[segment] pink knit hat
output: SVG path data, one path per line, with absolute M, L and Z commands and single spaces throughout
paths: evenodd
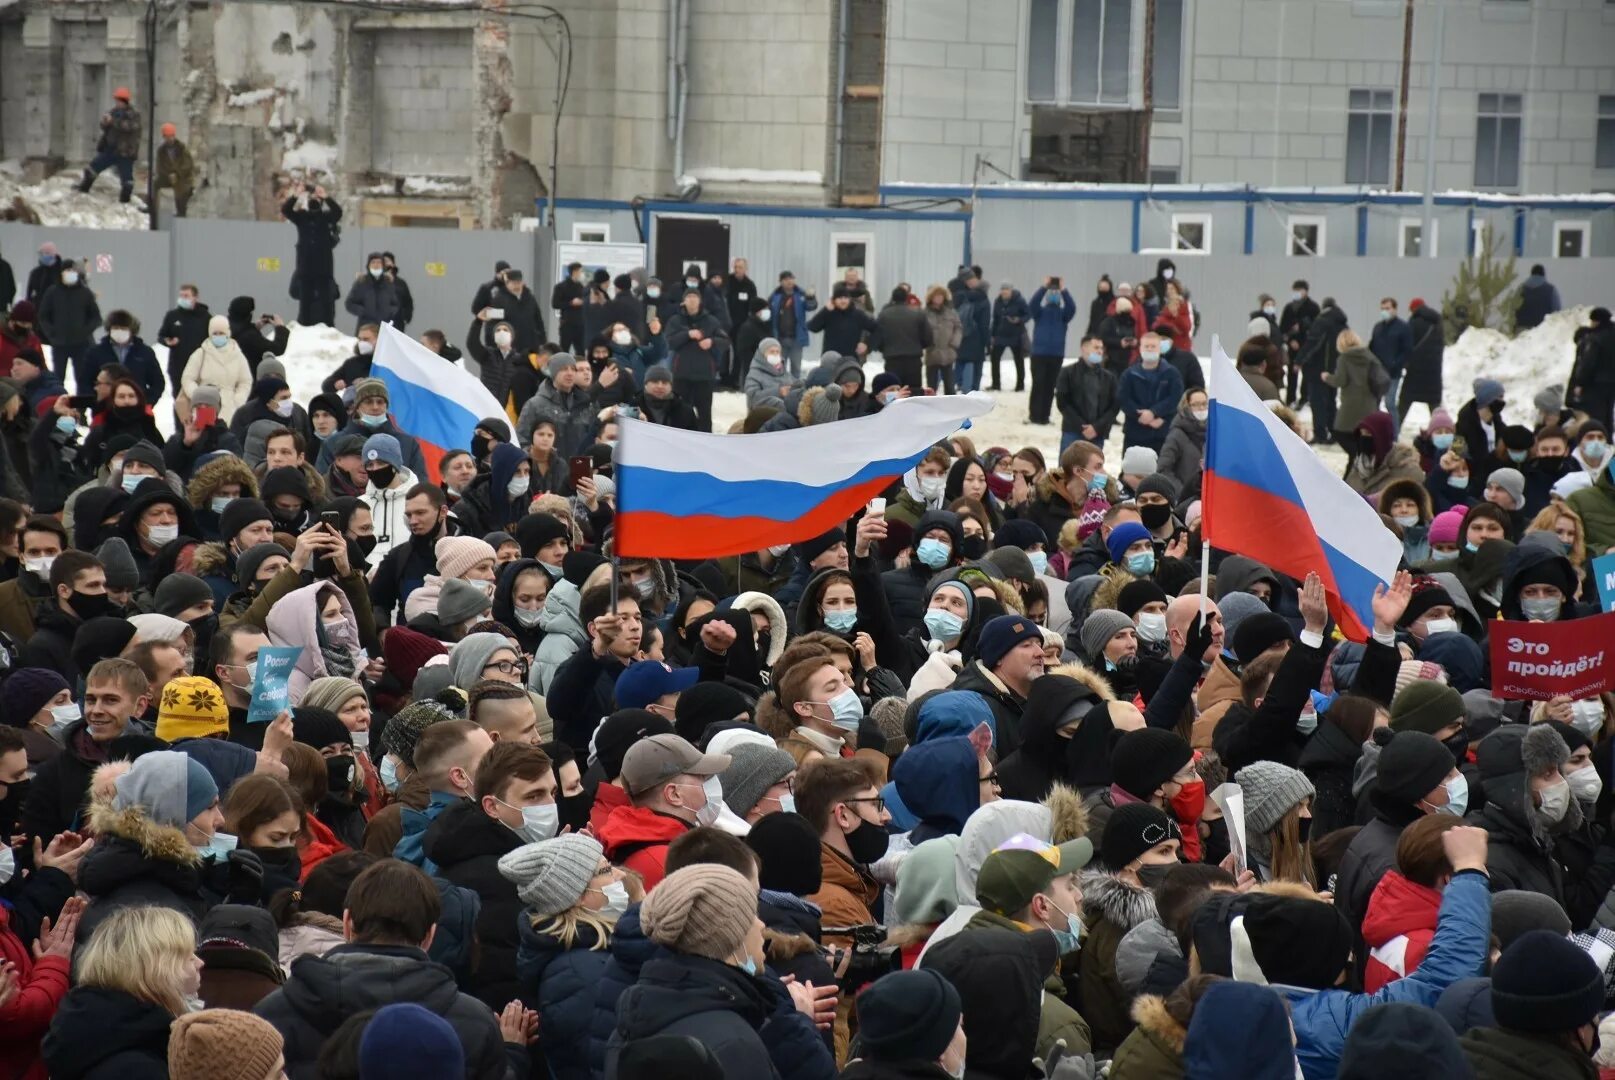
M 1427 540 L 1432 544 L 1457 542 L 1461 525 L 1465 515 L 1463 507 L 1454 507 L 1435 517 L 1430 526 Z
M 1426 427 L 1426 432 L 1441 428 L 1454 429 L 1456 425 L 1452 414 L 1442 406 L 1433 410 L 1430 420 Z
M 479 562 L 497 558 L 492 546 L 479 538 L 467 536 L 450 536 L 439 540 L 435 546 L 438 573 L 443 579 L 460 578 Z

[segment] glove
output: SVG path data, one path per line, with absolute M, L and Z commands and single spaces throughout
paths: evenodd
M 1092 1053 L 1077 1055 L 1070 1054 L 1063 1039 L 1057 1041 L 1046 1060 L 1040 1063 L 1034 1058 L 1034 1065 L 1040 1066 L 1045 1080 L 1097 1080 L 1100 1074 Z
M 264 864 L 255 852 L 238 848 L 230 852 L 227 858 L 228 884 L 226 902 L 251 905 L 257 905 L 261 898 L 264 875 Z
M 1191 627 L 1184 652 L 1185 656 L 1193 657 L 1197 662 L 1213 644 L 1214 636 L 1212 628 L 1204 613 L 1197 615 Z

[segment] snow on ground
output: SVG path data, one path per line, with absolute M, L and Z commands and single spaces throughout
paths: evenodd
M 13 161 L 0 162 L 0 207 L 9 206 L 15 197 L 21 196 L 39 216 L 43 225 L 52 226 L 132 230 L 147 228 L 148 220 L 144 202 L 138 195 L 127 205 L 117 201 L 119 187 L 116 170 L 103 171 L 89 195 L 79 193 L 75 186 L 81 176 L 81 171 L 67 170 L 50 177 L 38 184 L 25 183 L 19 166 Z
M 311 398 L 322 392 L 321 384 L 340 364 L 354 353 L 356 339 L 334 328 L 322 325 L 308 326 L 293 323 L 287 348 L 282 357 L 286 370 L 287 380 L 295 401 L 306 405 Z
M 1587 325 L 1590 306 L 1581 306 L 1551 314 L 1542 324 L 1510 339 L 1496 330 L 1469 328 L 1445 351 L 1443 373 L 1448 408 L 1454 410 L 1471 396 L 1472 380 L 1482 376 L 1499 380 L 1505 387 L 1507 406 L 1504 414 L 1514 423 L 1529 423 L 1535 419 L 1531 399 L 1540 390 L 1551 385 L 1566 388 L 1574 359 L 1573 333 L 1577 327 Z

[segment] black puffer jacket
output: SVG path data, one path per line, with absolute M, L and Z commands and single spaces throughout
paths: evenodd
M 162 1007 L 145 1002 L 119 990 L 82 986 L 74 988 L 62 999 L 42 1044 L 42 1055 L 51 1077 L 60 1080 L 167 1080 L 170 1027 L 175 1017 Z
M 938 571 L 930 570 L 914 556 L 908 568 L 887 571 L 881 575 L 881 581 L 898 634 L 904 634 L 912 630 L 922 630 L 924 614 L 931 579 Z M 950 537 L 950 556 L 956 559 L 963 544 L 962 526 L 958 515 L 950 511 L 932 510 L 921 515 L 913 530 L 913 546 L 917 548 L 921 538 L 932 529 L 945 529 Z
M 692 955 L 663 952 L 643 965 L 638 982 L 624 993 L 618 1004 L 616 1028 L 608 1044 L 605 1069 L 606 1080 L 616 1079 L 618 1054 L 627 1042 L 659 1035 L 689 1036 L 703 1044 L 721 1064 L 724 1077 L 743 1077 L 749 1080 L 778 1080 L 780 1074 L 773 1064 L 761 1032 L 772 1011 L 769 993 L 763 981 L 728 964 Z
M 1424 304 L 1410 314 L 1408 321 L 1412 342 L 1412 349 L 1405 364 L 1400 392 L 1400 400 L 1438 403 L 1442 400 L 1443 362 L 1445 343 L 1441 312 L 1428 304 Z
M 1483 739 L 1476 747 L 1476 759 L 1485 782 L 1485 805 L 1469 814 L 1470 823 L 1488 830 L 1487 868 L 1493 891 L 1524 889 L 1551 897 L 1563 907 L 1565 900 L 1564 868 L 1555 851 L 1555 837 L 1580 827 L 1583 815 L 1576 799 L 1570 798 L 1565 817 L 1556 823 L 1545 818 L 1535 804 L 1529 779 L 1549 768 L 1556 769 L 1569 759 L 1569 749 L 1558 734 L 1545 725 L 1505 725 Z
M 1301 751 L 1298 767 L 1311 781 L 1316 792 L 1311 805 L 1313 821 L 1312 829 L 1320 836 L 1353 824 L 1356 804 L 1352 789 L 1355 766 L 1362 753 L 1362 746 L 1351 738 L 1341 727 L 1324 717 Z
M 523 907 L 514 884 L 498 873 L 498 858 L 522 845 L 523 839 L 501 822 L 489 817 L 476 802 L 460 802 L 443 811 L 427 828 L 423 845 L 426 855 L 438 865 L 437 876 L 476 893 L 481 900 L 475 927 L 480 954 L 471 978 L 464 981 L 461 987 L 496 1011 L 519 995 L 520 987 L 516 977 L 516 959 L 519 942 L 518 917 Z

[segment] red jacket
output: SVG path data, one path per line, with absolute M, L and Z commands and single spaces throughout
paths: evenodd
M 0 1074 L 19 1080 L 46 1080 L 48 1074 L 40 1055 L 41 1042 L 49 1027 L 61 1000 L 69 989 L 70 964 L 67 958 L 48 956 L 35 961 L 31 951 L 9 927 L 10 909 L 0 904 L 0 960 L 15 966 L 19 992 L 0 1011 Z
M 1372 893 L 1362 925 L 1363 940 L 1369 949 L 1364 986 L 1367 993 L 1375 993 L 1388 983 L 1410 974 L 1420 965 L 1435 933 L 1442 895 L 1441 891 L 1414 883 L 1393 870 L 1386 873 Z
M 661 882 L 666 873 L 665 866 L 668 845 L 693 827 L 681 819 L 645 807 L 623 806 L 612 811 L 596 835 L 610 861 L 638 873 L 642 878 L 646 892 Z
M 1157 333 L 1171 337 L 1173 348 L 1192 351 L 1192 341 L 1193 319 L 1188 303 L 1184 301 L 1179 306 L 1176 317 L 1164 306 L 1157 317 L 1153 328 Z
M 298 839 L 298 851 L 301 870 L 300 881 L 306 883 L 311 870 L 329 857 L 349 850 L 324 823 L 320 822 L 312 813 L 305 813 L 304 832 Z
M 20 352 L 27 350 L 36 352 L 43 356 L 43 346 L 36 333 L 32 332 L 22 337 L 16 337 L 0 323 L 0 377 L 9 377 L 12 371 L 13 361 Z
M 590 812 L 589 828 L 598 838 L 610 814 L 619 807 L 627 807 L 631 805 L 628 795 L 624 789 L 614 784 L 603 782 L 596 786 L 594 800 Z

